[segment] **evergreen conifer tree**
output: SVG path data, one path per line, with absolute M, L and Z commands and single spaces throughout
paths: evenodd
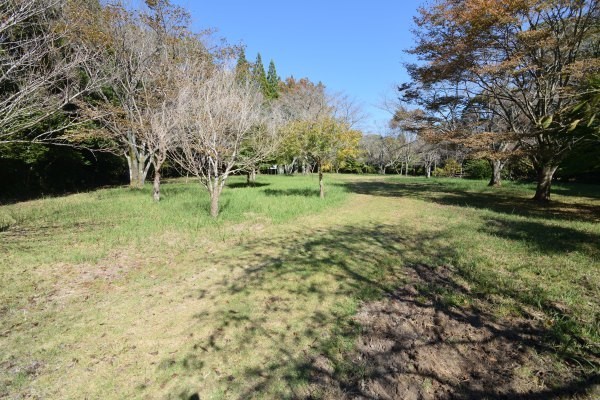
M 268 89 L 267 78 L 262 60 L 260 53 L 258 52 L 257 57 L 252 70 L 252 78 L 254 81 L 260 88 L 264 96 L 268 98 Z
M 246 58 L 245 52 L 244 48 L 242 48 L 239 56 L 237 62 L 235 71 L 236 75 L 236 79 L 240 82 L 245 83 L 250 79 L 250 65 Z
M 266 97 L 270 99 L 275 99 L 279 97 L 279 82 L 280 80 L 277 74 L 274 62 L 275 61 L 271 60 L 269 66 L 268 72 L 266 77 L 267 83 L 267 92 Z

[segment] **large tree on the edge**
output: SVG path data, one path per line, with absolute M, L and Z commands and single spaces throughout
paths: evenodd
M 484 94 L 498 106 L 491 110 L 517 139 L 523 152 L 529 156 L 538 176 L 535 200 L 547 202 L 550 198 L 550 187 L 554 173 L 568 152 L 587 138 L 585 129 L 575 129 L 580 121 L 574 118 L 573 107 L 580 103 L 582 93 L 578 90 L 587 77 L 599 69 L 600 37 L 599 27 L 600 3 L 596 0 L 439 0 L 425 8 L 421 8 L 416 19 L 416 46 L 409 51 L 418 56 L 423 63 L 410 69 L 413 80 L 426 87 L 446 87 L 458 81 L 470 97 Z

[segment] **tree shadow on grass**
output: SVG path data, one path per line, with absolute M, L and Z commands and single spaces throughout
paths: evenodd
M 584 197 L 592 199 L 600 199 L 600 189 L 598 185 L 592 184 L 576 184 L 568 185 L 563 184 L 557 185 L 552 187 L 552 192 L 558 194 L 565 196 L 571 196 Z
M 165 200 L 169 200 L 173 197 L 184 195 L 192 195 L 196 196 L 200 194 L 204 194 L 206 190 L 199 182 L 199 181 L 195 179 L 184 185 L 183 183 L 177 182 L 161 185 L 161 192 L 162 196 L 161 201 Z M 150 189 L 148 185 L 148 188 L 143 189 L 148 191 L 148 195 L 150 195 Z
M 309 189 L 291 188 L 289 189 L 282 189 L 284 190 L 276 189 L 267 189 L 263 192 L 268 196 L 292 196 L 315 197 L 319 197 L 319 191 L 314 189 Z
M 310 376 L 315 385 L 313 391 L 327 398 L 379 399 L 384 398 L 467 399 L 507 399 L 592 398 L 600 393 L 599 354 L 597 349 L 572 350 L 560 345 L 563 341 L 552 328 L 534 322 L 536 311 L 520 296 L 523 316 L 498 318 L 493 312 L 485 295 L 474 292 L 456 278 L 465 278 L 459 270 L 442 266 L 434 268 L 426 265 L 410 265 L 407 270 L 409 281 L 386 300 L 365 304 L 356 319 L 361 328 L 357 351 L 346 356 L 344 368 L 336 368 L 321 356 L 318 363 L 312 362 Z M 553 359 L 556 355 L 572 371 L 568 374 L 561 373 Z M 560 312 L 551 306 L 546 306 L 544 311 Z M 501 296 L 510 295 L 510 291 L 499 290 Z M 463 303 L 461 299 L 474 299 L 477 301 Z M 585 363 L 588 369 L 580 368 Z
M 578 251 L 592 259 L 600 259 L 600 248 L 597 243 L 600 243 L 600 235 L 591 232 L 587 232 L 563 226 L 533 220 L 500 218 L 485 218 L 486 224 L 481 230 L 487 234 L 517 242 L 523 242 L 546 254 L 563 253 Z
M 200 358 L 207 352 L 234 352 L 256 358 L 241 369 L 225 365 L 218 381 L 242 394 L 236 398 L 249 398 L 259 393 L 274 393 L 283 381 L 294 398 L 404 398 L 415 393 L 425 398 L 501 398 L 538 399 L 588 392 L 598 383 L 598 350 L 580 336 L 580 327 L 563 310 L 556 308 L 542 287 L 528 289 L 534 296 L 505 283 L 502 276 L 471 269 L 460 265 L 449 237 L 443 234 L 423 234 L 407 232 L 395 224 L 366 226 L 343 226 L 335 229 L 318 231 L 309 238 L 293 233 L 245 244 L 236 256 L 232 270 L 241 268 L 241 275 L 228 275 L 214 285 L 230 299 L 218 314 L 198 314 L 191 324 L 211 324 L 215 326 L 209 337 L 197 338 L 190 355 Z M 514 301 L 519 313 L 518 317 L 499 317 L 494 311 L 499 298 Z M 349 298 L 363 302 L 358 317 L 353 319 L 355 308 L 346 305 Z M 570 323 L 547 326 L 542 321 L 556 319 Z M 309 304 L 330 304 L 322 308 L 310 309 Z M 557 360 L 564 370 L 547 360 Z M 263 360 L 259 348 L 269 354 Z M 263 249 L 280 249 L 275 254 Z
M 348 182 L 341 184 L 352 192 L 377 196 L 414 198 L 444 205 L 485 209 L 505 214 L 552 219 L 577 220 L 591 222 L 600 220 L 600 207 L 588 204 L 558 202 L 554 200 L 546 204 L 540 204 L 502 189 L 491 192 L 471 192 L 454 186 L 446 182 L 414 183 L 377 181 L 364 181 L 360 182 Z
M 231 182 L 226 184 L 227 189 L 228 188 L 234 189 L 241 188 L 258 188 L 268 186 L 270 185 L 270 183 L 258 182 L 249 182 L 251 183 L 245 182 Z

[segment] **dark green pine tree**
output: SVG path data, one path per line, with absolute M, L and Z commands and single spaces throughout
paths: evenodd
M 277 74 L 274 62 L 275 61 L 271 60 L 269 66 L 266 78 L 267 82 L 267 92 L 266 97 L 270 99 L 275 99 L 279 97 L 279 82 L 280 80 Z
M 252 70 L 252 78 L 255 83 L 259 86 L 264 96 L 268 98 L 268 88 L 267 79 L 265 71 L 260 53 L 258 52 L 257 57 Z
M 235 71 L 236 75 L 236 79 L 240 82 L 245 83 L 250 79 L 250 65 L 246 58 L 245 52 L 244 48 L 242 48 L 239 56 L 237 62 Z

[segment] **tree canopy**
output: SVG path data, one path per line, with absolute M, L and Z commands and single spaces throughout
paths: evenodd
M 567 153 L 590 138 L 586 129 L 575 129 L 581 121 L 571 112 L 583 99 L 585 92 L 580 89 L 585 79 L 600 68 L 598 23 L 600 12 L 599 2 L 592 0 L 579 1 L 563 0 L 551 1 L 529 0 L 441 0 L 420 9 L 416 20 L 416 45 L 408 51 L 419 58 L 420 63 L 408 67 L 413 83 L 401 87 L 402 94 L 421 103 L 438 121 L 432 128 L 460 135 L 464 131 L 504 135 L 500 142 L 512 141 L 529 157 L 538 174 L 538 184 L 535 200 L 548 201 L 552 176 Z M 483 124 L 479 123 L 481 115 L 487 115 Z M 422 91 L 428 95 L 423 97 L 418 94 Z M 473 123 L 480 124 L 475 130 Z

